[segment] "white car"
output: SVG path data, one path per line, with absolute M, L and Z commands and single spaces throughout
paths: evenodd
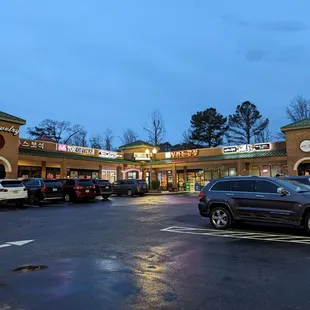
M 0 179 L 0 204 L 13 203 L 15 203 L 17 207 L 23 207 L 24 203 L 26 203 L 28 196 L 27 190 L 23 184 L 21 180 L 13 179 Z

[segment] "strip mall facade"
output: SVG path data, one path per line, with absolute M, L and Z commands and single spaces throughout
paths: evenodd
M 308 119 L 280 128 L 286 135 L 286 141 L 269 143 L 237 146 L 230 146 L 218 148 L 208 148 L 175 152 L 159 152 L 151 158 L 145 153 L 146 149 L 151 150 L 155 147 L 145 142 L 139 141 L 120 147 L 121 152 L 114 152 L 83 147 L 59 144 L 50 141 L 22 139 L 19 135 L 20 129 L 27 121 L 0 111 L 0 178 L 53 177 L 75 177 L 108 179 L 112 182 L 116 180 L 128 178 L 149 180 L 152 165 L 152 179 L 159 179 L 163 190 L 167 190 L 173 187 L 182 191 L 184 183 L 188 182 L 191 190 L 195 190 L 195 185 L 202 186 L 211 179 L 225 176 L 250 175 L 264 176 L 310 174 L 310 120 Z

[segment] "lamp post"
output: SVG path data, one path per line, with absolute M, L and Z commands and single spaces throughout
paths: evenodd
M 150 188 L 152 191 L 152 160 L 153 154 L 154 156 L 157 152 L 158 151 L 154 148 L 151 153 L 149 149 L 145 149 L 147 150 L 145 152 L 150 159 L 150 174 L 149 178 L 150 184 Z

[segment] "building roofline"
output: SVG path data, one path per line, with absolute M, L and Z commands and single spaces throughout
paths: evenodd
M 26 120 L 20 118 L 4 112 L 0 111 L 0 120 L 3 121 L 17 124 L 21 125 L 25 125 L 26 124 Z

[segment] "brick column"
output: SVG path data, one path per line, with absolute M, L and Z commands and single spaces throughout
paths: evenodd
M 123 179 L 123 175 L 122 170 L 125 168 L 122 166 L 118 166 L 117 169 L 117 180 L 122 180 Z
M 61 163 L 60 172 L 61 178 L 66 178 L 67 176 L 67 163 L 65 159 L 63 159 L 63 161 Z
M 41 178 L 46 178 L 47 177 L 46 172 L 46 161 L 42 161 L 41 166 Z
M 187 166 L 184 166 L 183 170 L 184 168 L 184 174 L 183 179 L 184 177 L 184 182 L 187 182 Z
M 172 182 L 174 187 L 177 187 L 177 182 L 176 167 L 174 163 L 172 166 Z

